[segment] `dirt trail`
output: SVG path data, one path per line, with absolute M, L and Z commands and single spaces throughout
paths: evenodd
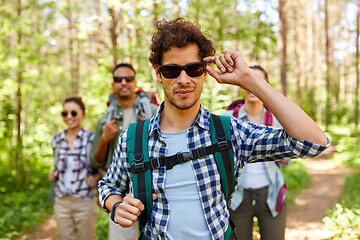
M 297 198 L 295 203 L 288 212 L 286 234 L 286 240 L 324 240 L 333 236 L 333 233 L 324 228 L 322 218 L 325 217 L 327 209 L 331 208 L 341 193 L 344 183 L 344 177 L 353 171 L 350 169 L 346 169 L 335 166 L 333 161 L 329 160 L 335 150 L 335 146 L 331 146 L 324 153 L 317 157 L 306 161 L 306 165 L 310 174 L 312 175 L 312 179 L 308 188 L 303 190 Z
M 286 240 L 326 240 L 334 234 L 325 229 L 321 220 L 326 214 L 326 210 L 332 207 L 340 194 L 344 183 L 344 177 L 353 170 L 338 168 L 330 159 L 335 150 L 335 146 L 332 146 L 317 158 L 307 160 L 306 165 L 312 177 L 309 187 L 300 193 L 297 197 L 297 199 L 292 208 L 288 210 L 286 234 Z M 27 240 L 58 240 L 58 236 L 56 230 L 56 223 L 53 216 L 52 217 L 40 225 L 35 231 L 25 234 Z
M 26 240 L 57 240 L 59 239 L 56 227 L 56 222 L 54 217 L 53 216 L 38 226 L 38 228 L 34 231 L 29 232 L 24 234 L 24 235 L 26 238 Z

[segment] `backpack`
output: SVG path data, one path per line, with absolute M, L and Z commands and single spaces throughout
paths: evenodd
M 233 116 L 236 118 L 238 118 L 238 115 L 241 108 L 245 103 L 245 101 L 244 99 L 240 99 L 233 102 L 227 107 L 226 106 L 226 110 L 233 110 L 232 116 Z M 266 111 L 264 114 L 264 122 L 263 124 L 267 126 L 273 126 L 273 117 L 271 112 L 266 107 Z
M 220 174 L 222 187 L 227 203 L 229 204 L 230 197 L 234 189 L 234 155 L 230 138 L 230 117 L 224 116 L 219 116 L 211 114 L 210 123 L 210 128 L 212 145 L 206 147 L 202 147 L 190 150 L 190 152 L 182 153 L 178 153 L 174 155 L 165 157 L 149 159 L 148 145 L 149 119 L 136 123 L 131 123 L 128 128 L 126 144 L 127 144 L 127 151 L 129 162 L 131 166 L 134 197 L 142 201 L 145 207 L 138 219 L 139 223 L 139 230 L 141 233 L 139 239 L 147 239 L 141 230 L 145 225 L 151 215 L 153 202 L 152 197 L 152 170 L 165 166 L 167 170 L 180 163 L 194 159 L 203 158 L 208 155 L 213 154 Z M 234 235 L 232 229 L 232 224 L 231 222 L 225 234 L 225 239 L 234 239 Z
M 152 113 L 150 104 L 152 103 L 158 106 L 159 105 L 157 101 L 157 99 L 154 92 L 147 92 L 141 89 L 138 89 L 135 93 L 136 95 L 140 97 L 138 101 L 138 110 L 141 116 L 146 119 L 151 117 Z M 116 94 L 113 92 L 109 94 L 109 99 L 107 103 L 108 109 L 107 107 L 106 113 L 107 111 L 107 119 L 106 123 L 108 123 L 112 120 L 119 120 L 122 118 L 119 114 L 117 110 L 117 103 Z

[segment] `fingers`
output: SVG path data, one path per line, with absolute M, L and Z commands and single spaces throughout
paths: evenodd
M 127 196 L 125 196 L 124 200 L 123 198 L 123 203 L 125 203 L 129 205 L 139 209 L 139 211 L 140 211 L 138 215 L 140 215 L 140 212 L 144 210 L 145 207 L 144 206 L 140 200 L 133 197 Z
M 117 126 L 117 120 L 112 120 L 107 124 L 112 124 L 112 125 L 116 124 Z
M 154 202 L 157 198 L 157 194 L 155 193 L 151 194 L 153 195 L 153 200 Z
M 90 175 L 92 176 L 86 177 L 85 176 L 85 180 L 88 186 L 92 188 L 97 186 L 97 182 L 94 176 Z
M 209 66 L 207 66 L 206 69 L 209 74 L 214 78 L 218 80 L 221 77 L 219 73 Z
M 115 214 L 115 219 L 118 224 L 123 227 L 129 227 L 133 225 L 137 220 L 141 213 L 144 209 L 144 206 L 139 199 L 134 199 L 136 198 L 126 196 L 123 200 L 124 201 L 117 206 Z
M 230 51 L 225 51 L 224 54 L 220 54 L 219 56 L 205 57 L 203 60 L 203 61 L 213 63 L 215 63 L 218 68 L 222 73 L 227 72 L 225 71 L 231 72 L 233 71 L 234 61 L 232 58 L 232 52 Z
M 104 138 L 105 139 L 107 140 L 105 141 L 109 141 L 114 138 L 117 133 L 119 130 L 116 120 L 113 120 L 103 126 L 103 132 L 102 134 Z
M 49 171 L 48 176 L 48 177 L 50 181 L 55 181 L 57 179 L 58 175 L 58 171 L 56 170 L 51 170 L 53 171 Z

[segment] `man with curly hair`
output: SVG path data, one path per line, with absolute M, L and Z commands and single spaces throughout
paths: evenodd
M 238 183 L 242 167 L 249 162 L 317 156 L 329 145 L 329 140 L 317 124 L 296 105 L 274 89 L 251 70 L 239 52 L 235 51 L 228 51 L 216 56 L 212 41 L 204 35 L 199 27 L 185 19 L 179 18 L 170 21 L 162 20 L 157 22 L 157 30 L 152 38 L 151 51 L 149 59 L 155 71 L 158 82 L 163 85 L 165 97 L 156 114 L 150 118 L 148 141 L 149 159 L 173 155 L 180 152 L 189 152 L 196 148 L 211 145 L 210 126 L 210 112 L 202 107 L 200 100 L 203 84 L 209 74 L 221 84 L 230 84 L 247 90 L 258 96 L 276 117 L 285 129 L 272 129 L 246 122 L 236 118 L 230 117 L 230 131 L 232 147 L 234 154 L 234 169 L 235 187 Z M 158 166 L 152 169 L 152 188 L 153 202 L 151 214 L 141 230 L 143 239 L 230 239 L 227 233 L 230 217 L 214 155 L 210 155 L 177 164 L 169 168 L 165 166 Z M 128 132 L 126 129 L 120 136 L 114 155 L 114 160 L 106 175 L 99 183 L 100 201 L 104 210 L 112 213 L 113 221 L 124 227 L 132 226 L 137 220 L 145 206 L 139 199 L 125 196 L 132 182 L 131 166 L 127 154 L 126 140 Z M 219 72 L 210 67 L 211 62 L 217 66 Z

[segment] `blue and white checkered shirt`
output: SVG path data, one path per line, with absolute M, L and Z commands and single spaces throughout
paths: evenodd
M 238 183 L 242 167 L 247 163 L 253 161 L 280 160 L 302 157 L 312 157 L 318 155 L 330 145 L 329 140 L 327 146 L 322 146 L 305 141 L 293 139 L 282 129 L 275 129 L 256 125 L 231 117 L 231 138 L 235 157 L 234 161 L 235 179 L 237 185 Z M 223 239 L 229 224 L 229 213 L 224 195 L 221 186 L 220 176 L 213 154 L 204 158 L 191 161 L 197 183 L 202 208 L 208 228 L 213 239 Z M 119 194 L 123 196 L 129 191 L 131 179 L 130 165 L 126 153 L 127 149 L 126 145 L 127 129 L 120 135 L 112 163 L 103 179 L 99 183 L 99 197 L 102 208 L 108 211 L 103 203 L 110 194 Z M 165 192 L 166 167 L 162 167 L 152 171 L 152 192 L 157 194 L 158 198 L 153 202 L 152 214 L 144 229 L 144 234 L 151 239 L 167 239 L 166 235 L 170 211 L 181 211 L 181 209 L 170 209 Z M 201 106 L 196 119 L 192 125 L 187 131 L 187 143 L 190 150 L 198 147 L 211 145 L 210 128 L 210 112 Z M 167 155 L 167 147 L 160 135 L 160 113 L 163 108 L 163 103 L 150 121 L 148 146 L 150 159 Z

